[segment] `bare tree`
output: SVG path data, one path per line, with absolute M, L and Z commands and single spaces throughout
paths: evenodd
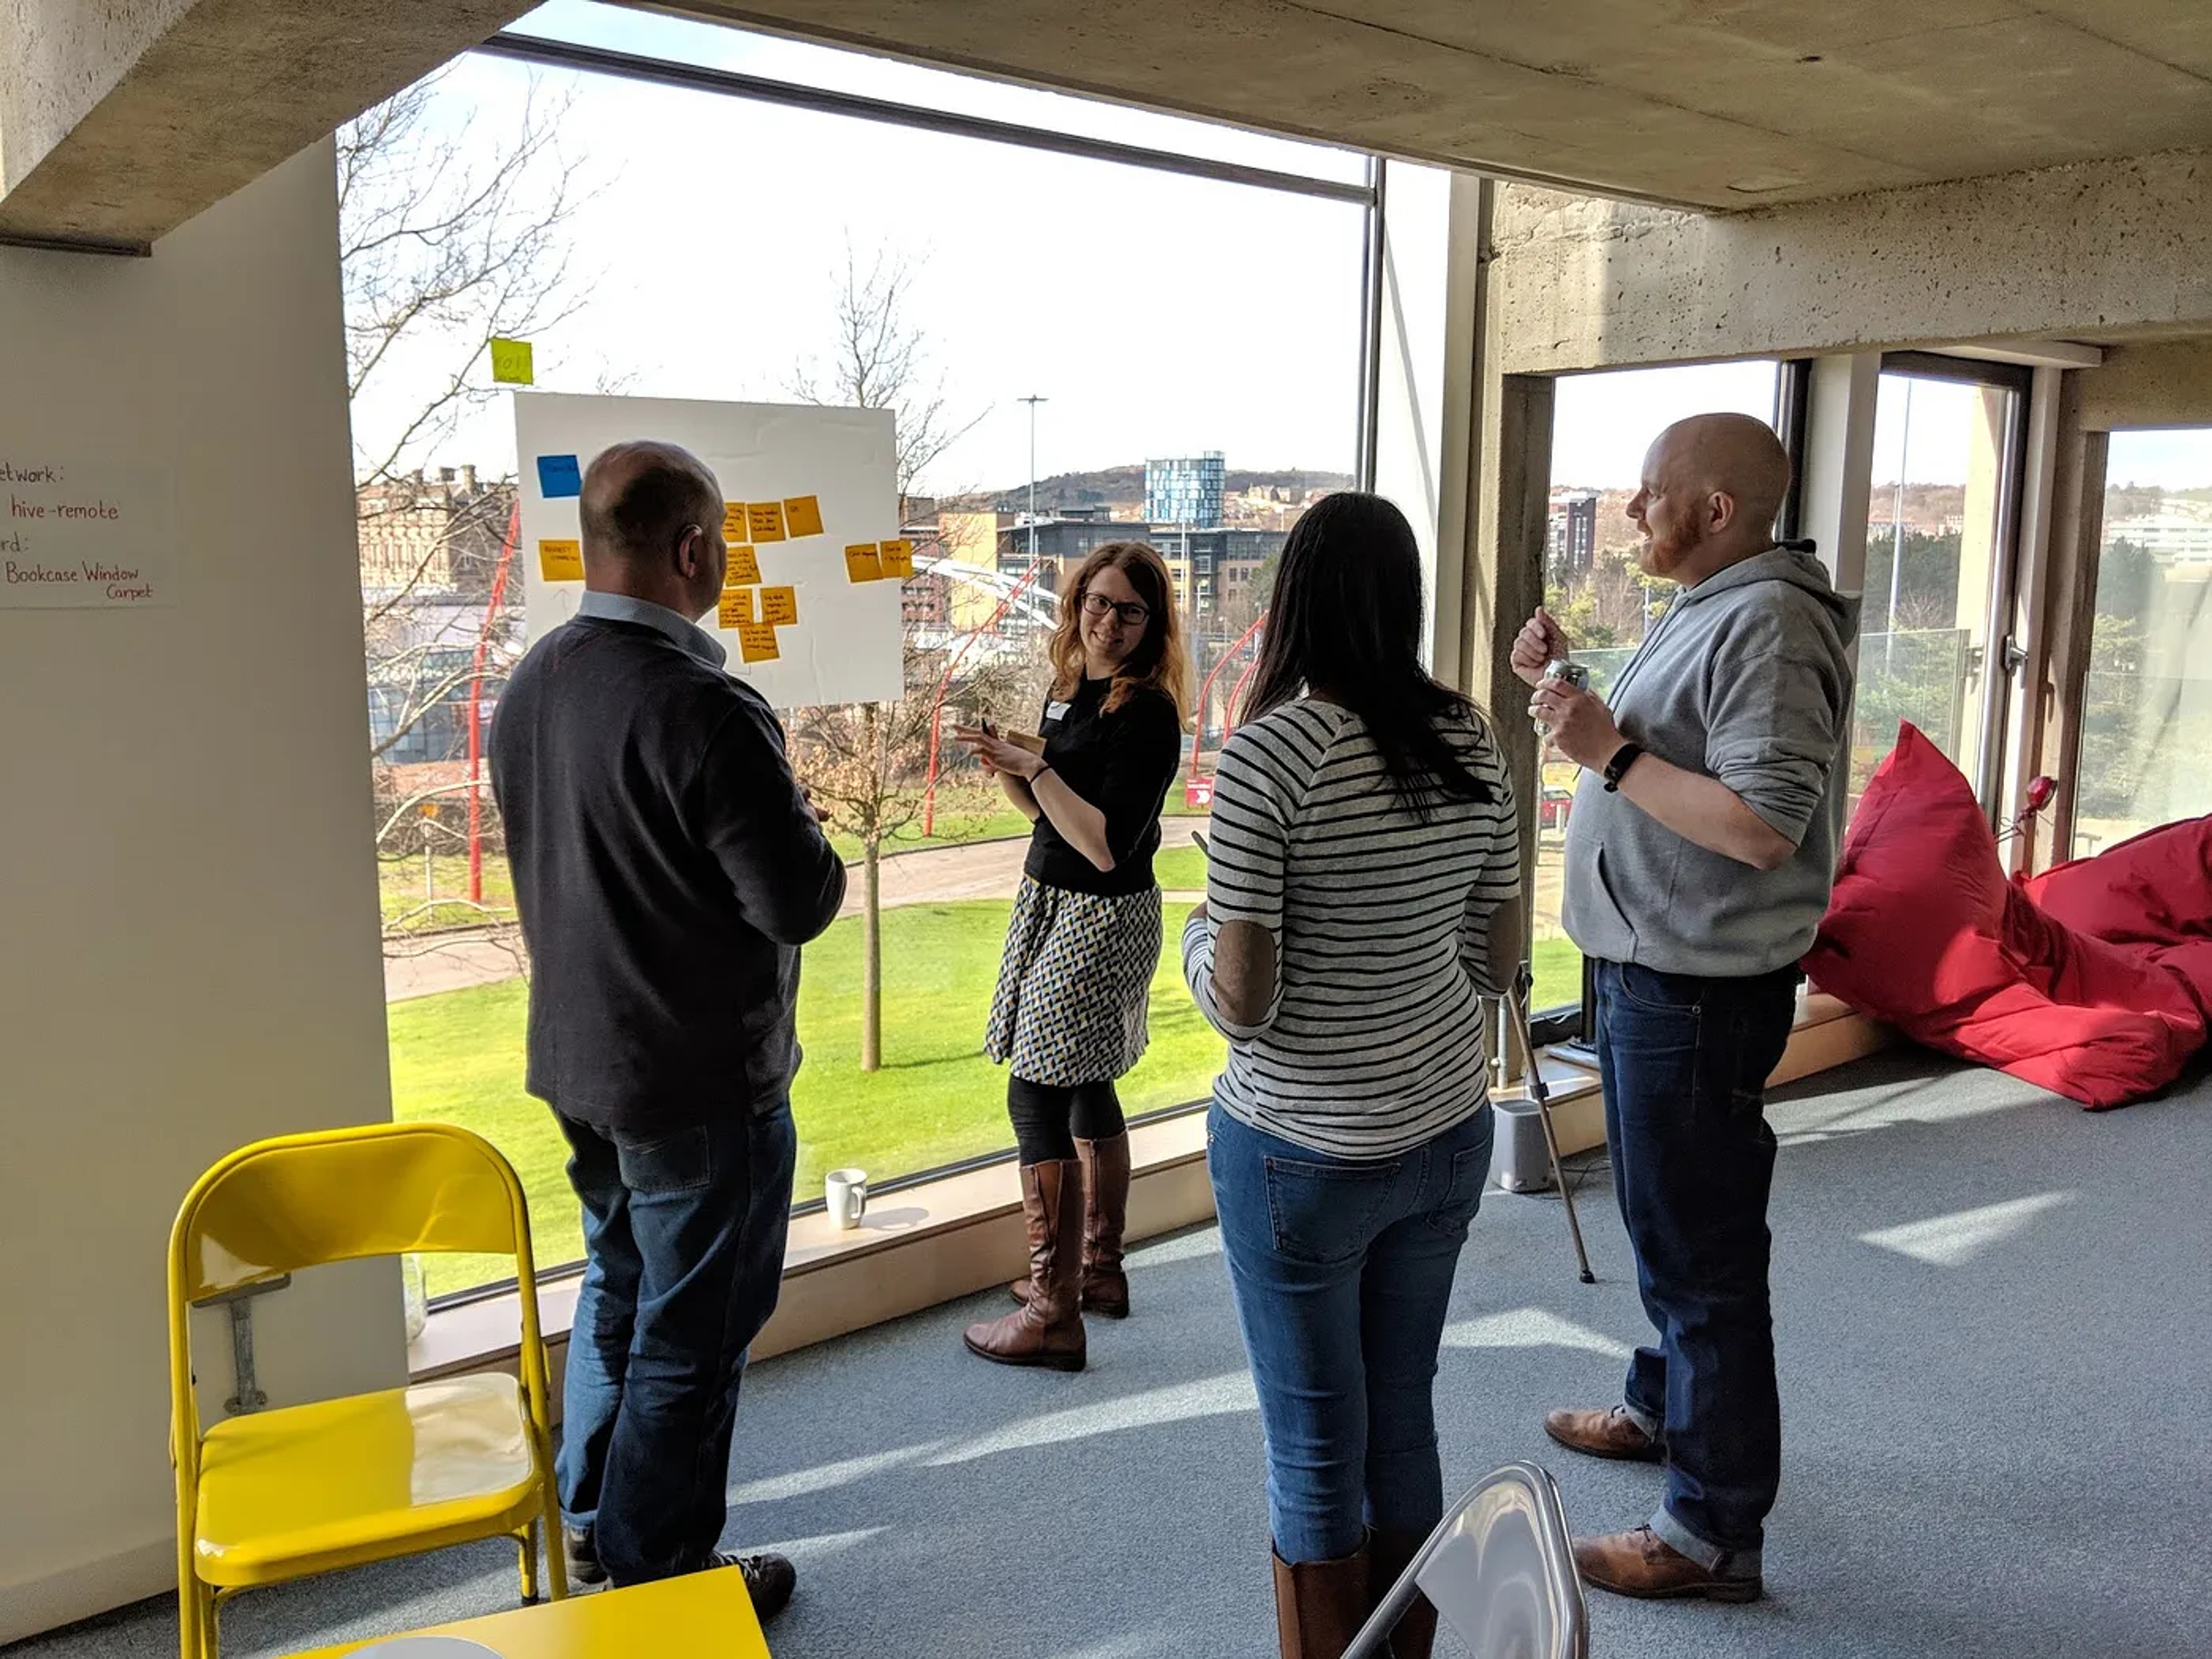
M 926 334 L 908 315 L 911 289 L 921 266 L 905 253 L 878 248 L 863 276 L 860 260 L 848 239 L 842 272 L 831 275 L 835 290 L 835 343 L 827 364 L 817 360 L 800 366 L 789 381 L 791 393 L 803 402 L 896 411 L 896 478 L 900 521 L 904 524 L 915 483 L 936 460 L 983 419 L 989 408 L 963 416 L 949 410 L 943 373 L 931 375 Z
M 906 696 L 898 702 L 805 710 L 794 721 L 793 744 L 798 771 L 816 800 L 830 813 L 833 826 L 852 834 L 860 843 L 863 880 L 863 1012 L 860 1068 L 872 1073 L 881 1066 L 882 969 L 880 865 L 884 847 L 912 832 L 921 815 L 938 687 L 948 665 L 943 653 L 919 651 L 910 644 L 904 650 Z M 948 687 L 948 704 L 965 718 L 985 714 L 1006 721 L 1017 708 L 1034 708 L 1026 696 L 1033 675 L 1027 667 L 996 655 L 981 655 L 959 672 Z
M 424 477 L 422 463 L 453 438 L 464 416 L 498 395 L 484 368 L 492 337 L 542 338 L 583 308 L 591 284 L 573 268 L 567 228 L 592 192 L 557 140 L 568 102 L 532 84 L 514 131 L 490 144 L 441 96 L 441 70 L 342 127 L 337 139 L 337 178 L 349 392 L 353 405 L 368 680 L 380 703 L 370 748 L 379 775 L 379 856 L 411 856 L 433 823 L 420 812 L 453 793 L 451 781 L 404 786 L 390 775 L 389 756 L 475 677 L 485 607 L 514 501 L 513 481 Z M 483 641 L 486 676 L 504 672 L 514 641 L 502 633 Z
M 886 842 L 910 830 L 919 815 L 944 658 L 918 650 L 909 639 L 905 649 L 905 696 L 898 702 L 808 710 L 796 722 L 794 747 L 801 778 L 861 847 L 864 887 L 862 911 L 864 969 L 861 1068 L 872 1073 L 882 1064 L 880 856 Z M 988 411 L 957 415 L 949 409 L 944 374 L 932 372 L 926 333 L 910 315 L 915 264 L 905 254 L 879 248 L 865 268 L 848 240 L 842 271 L 832 274 L 834 325 L 830 353 L 798 366 L 788 383 L 792 395 L 805 402 L 891 410 L 895 417 L 896 483 L 902 526 L 917 479 Z M 958 688 L 963 706 L 997 710 L 994 659 L 984 655 Z

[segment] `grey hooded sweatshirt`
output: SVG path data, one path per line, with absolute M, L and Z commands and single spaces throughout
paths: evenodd
M 1702 977 L 1747 977 L 1780 969 L 1809 949 L 1829 900 L 1844 817 L 1852 680 L 1845 648 L 1855 635 L 1859 599 L 1836 592 L 1817 557 L 1777 548 L 1744 561 L 1678 594 L 1620 675 L 1607 701 L 1622 733 L 1653 756 L 1723 782 L 1798 849 L 1781 867 L 1765 872 L 1686 841 L 1586 772 L 1577 791 L 1567 834 L 1563 915 L 1565 930 L 1586 957 Z

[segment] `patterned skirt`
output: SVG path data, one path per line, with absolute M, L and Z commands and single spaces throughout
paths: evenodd
M 1013 1075 L 1040 1085 L 1061 1087 L 1117 1079 L 1133 1067 L 1146 1048 L 1148 991 L 1160 958 L 1163 902 L 1158 888 L 1121 897 L 1085 894 L 1039 883 L 1025 876 L 1014 902 L 1002 965 L 987 1029 L 985 1053 L 994 1062 L 1011 1061 Z

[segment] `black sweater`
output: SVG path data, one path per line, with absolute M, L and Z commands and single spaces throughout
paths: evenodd
M 775 716 L 760 696 L 647 626 L 577 617 L 542 639 L 518 667 L 500 702 L 490 738 L 491 781 L 502 813 L 522 930 L 532 957 L 526 1088 L 565 1115 L 606 1130 L 635 1132 L 681 1127 L 781 1102 L 799 1064 L 793 1019 L 800 945 L 827 929 L 843 900 L 846 873 L 796 787 Z
M 1120 708 L 1108 713 L 1103 705 L 1112 682 L 1085 679 L 1066 702 L 1048 701 L 1040 730 L 1045 739 L 1044 757 L 1067 787 L 1104 815 L 1108 845 L 1115 862 L 1111 871 L 1101 871 L 1063 838 L 1047 817 L 1036 820 L 1025 868 L 1030 877 L 1042 884 L 1075 891 L 1118 896 L 1146 891 L 1154 884 L 1153 858 L 1160 842 L 1158 818 L 1181 758 L 1181 721 L 1172 700 L 1160 691 L 1137 690 Z

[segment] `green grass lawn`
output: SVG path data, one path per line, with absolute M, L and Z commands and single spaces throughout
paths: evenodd
M 488 848 L 482 861 L 483 902 L 498 912 L 493 918 L 465 902 L 468 889 L 468 860 L 465 853 L 435 855 L 426 885 L 424 861 L 420 854 L 378 860 L 381 914 L 386 927 L 403 921 L 408 930 L 465 926 L 512 917 L 514 903 L 510 871 L 503 852 Z M 418 915 L 412 914 L 426 902 L 426 888 L 432 908 Z
M 921 1170 L 1002 1148 L 1008 1143 L 1004 1072 L 984 1060 L 979 1048 L 1007 921 L 1006 902 L 979 901 L 892 909 L 884 915 L 884 1066 L 872 1075 L 859 1071 L 860 938 L 857 920 L 841 921 L 806 953 L 798 1024 L 807 1058 L 793 1094 L 799 1145 L 794 1198 L 817 1197 L 825 1170 L 855 1164 L 882 1176 Z M 492 1139 L 514 1165 L 530 1197 L 538 1261 L 549 1267 L 581 1255 L 576 1205 L 564 1176 L 565 1146 L 546 1108 L 521 1091 L 526 988 L 521 980 L 395 1003 L 388 1011 L 396 1116 L 403 1121 L 433 1119 L 463 1124 Z M 1221 1060 L 1222 1042 L 1202 1022 L 1181 983 L 1176 944 L 1188 906 L 1170 905 L 1162 962 L 1153 984 L 1151 1049 L 1120 1091 L 1133 1115 L 1203 1099 Z M 1578 995 L 1579 961 L 1564 940 L 1538 945 L 1536 1007 Z M 488 1259 L 445 1256 L 427 1261 L 430 1292 L 439 1295 L 507 1274 Z M 901 963 L 927 964 L 902 980 Z

